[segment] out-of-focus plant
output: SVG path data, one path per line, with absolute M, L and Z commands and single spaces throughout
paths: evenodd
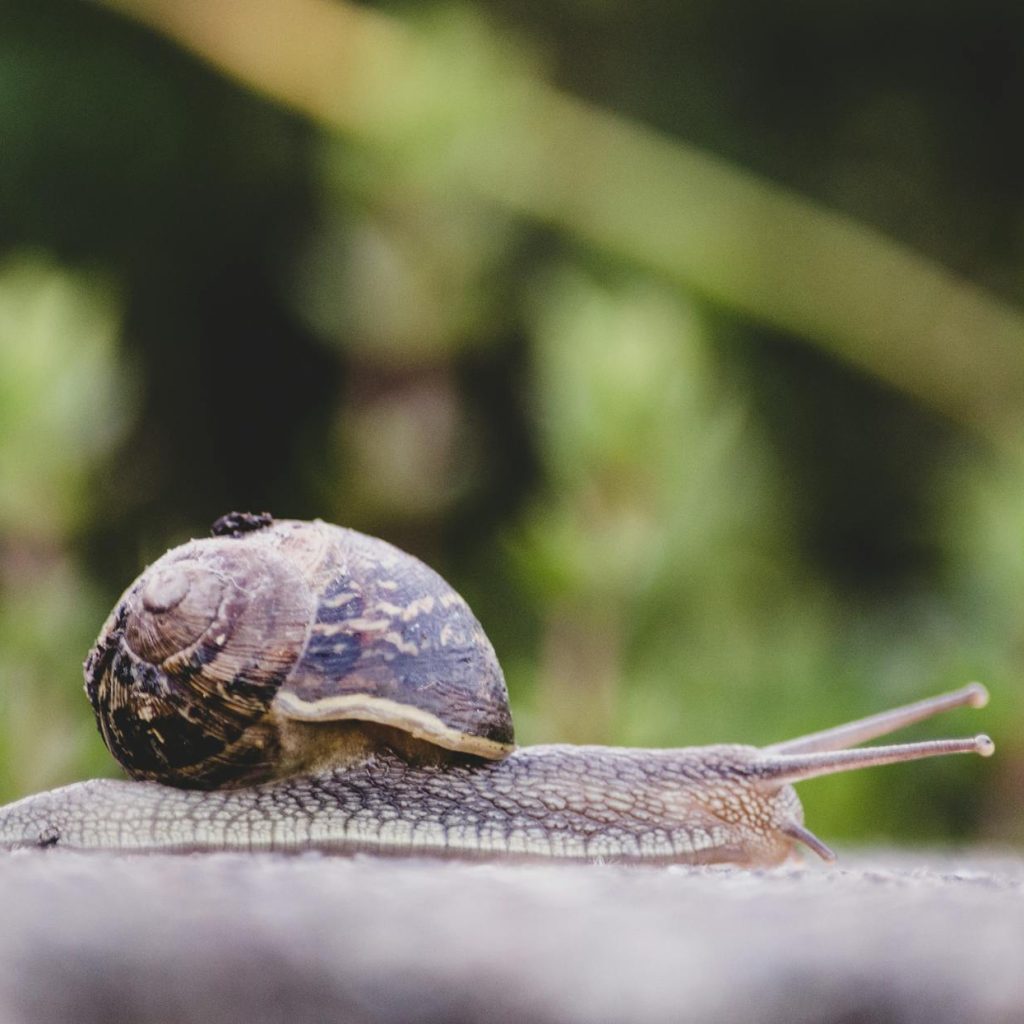
M 678 571 L 701 574 L 756 503 L 754 476 L 735 477 L 740 412 L 718 397 L 698 315 L 681 297 L 640 277 L 609 274 L 610 282 L 565 266 L 540 278 L 533 301 L 535 412 L 548 490 L 531 512 L 518 549 L 518 559 L 547 611 L 541 675 L 541 702 L 557 737 L 604 742 L 623 733 L 615 723 L 619 708 L 618 690 L 628 674 L 626 650 L 634 637 L 644 599 Z
M 998 682 L 993 694 L 997 701 L 1000 771 L 984 795 L 976 812 L 988 832 L 1005 840 L 1024 841 L 1024 818 L 1021 795 L 1024 778 L 1024 742 L 1019 725 L 1024 719 L 1024 621 L 1024 466 L 1019 462 L 966 458 L 950 468 L 945 480 L 947 570 L 955 596 L 959 630 L 971 638 L 970 653 L 977 671 Z
M 12 257 L 0 266 L 0 529 L 45 538 L 65 536 L 88 520 L 96 496 L 91 479 L 96 464 L 120 437 L 130 417 L 130 392 L 124 371 L 117 367 L 118 304 L 109 283 L 68 273 L 42 257 Z
M 294 0 L 286 10 L 273 0 L 250 2 L 244 17 L 198 0 L 107 0 L 108 5 L 164 32 L 266 95 L 366 144 L 439 190 L 468 190 L 542 222 L 552 223 L 605 251 L 674 279 L 726 306 L 801 335 L 1002 444 L 1021 427 L 1020 393 L 1024 387 L 1024 318 L 1012 306 L 883 235 L 686 143 L 584 103 L 548 86 L 514 47 L 500 45 L 496 34 L 466 6 L 417 27 L 352 3 Z
M 128 424 L 133 405 L 130 383 L 118 360 L 119 306 L 108 282 L 66 270 L 37 254 L 10 258 L 0 268 L 0 800 L 74 776 L 88 759 L 103 764 L 99 741 L 84 709 L 79 665 L 106 611 L 70 543 L 94 513 L 96 470 Z
M 466 354 L 491 344 L 507 318 L 497 309 L 500 274 L 516 235 L 508 219 L 471 197 L 442 197 L 405 178 L 373 177 L 371 163 L 335 144 L 325 143 L 322 162 L 324 207 L 297 263 L 292 298 L 299 313 L 326 345 L 344 359 L 346 379 L 331 436 L 329 474 L 319 482 L 325 504 L 338 517 L 379 530 L 438 519 L 478 483 L 482 457 L 470 414 L 456 382 L 457 364 Z

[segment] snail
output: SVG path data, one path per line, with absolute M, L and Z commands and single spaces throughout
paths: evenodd
M 766 748 L 736 745 L 659 749 L 558 745 L 516 747 L 505 682 L 493 648 L 464 600 L 428 566 L 383 541 L 332 525 L 233 513 L 215 523 L 212 537 L 188 542 L 162 556 L 129 587 L 109 617 L 85 663 L 86 690 L 107 747 L 134 780 L 91 780 L 32 796 L 0 809 L 0 847 L 42 846 L 133 851 L 306 850 L 643 862 L 779 864 L 801 845 L 831 861 L 832 851 L 806 828 L 792 783 L 830 773 L 951 753 L 993 753 L 988 736 L 850 749 L 953 707 L 984 705 L 988 696 L 980 684 Z

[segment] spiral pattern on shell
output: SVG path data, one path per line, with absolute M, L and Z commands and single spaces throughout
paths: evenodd
M 416 559 L 379 540 L 321 522 L 272 521 L 269 516 L 230 515 L 217 522 L 213 538 L 192 541 L 165 554 L 131 585 L 111 614 L 85 664 L 86 689 L 106 745 L 131 776 L 187 787 L 210 788 L 258 783 L 296 770 L 281 756 L 282 738 L 291 722 L 369 721 L 394 727 L 442 747 L 484 757 L 501 757 L 512 749 L 513 734 L 504 679 L 490 643 L 462 598 L 439 576 Z

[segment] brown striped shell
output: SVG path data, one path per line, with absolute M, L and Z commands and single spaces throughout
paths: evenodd
M 502 758 L 513 749 L 514 737 L 505 682 L 493 648 L 464 600 L 438 575 L 420 561 L 381 540 L 322 522 L 276 521 L 265 515 L 231 514 L 216 523 L 212 538 L 191 541 L 163 555 L 128 588 L 106 623 L 85 664 L 86 689 L 107 747 L 133 777 L 198 788 L 250 784 L 317 767 L 358 747 L 351 731 L 385 726 L 388 735 L 413 737 L 437 748 L 490 759 Z

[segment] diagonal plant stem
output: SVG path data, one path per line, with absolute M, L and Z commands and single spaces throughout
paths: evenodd
M 415 151 L 441 187 L 465 187 L 538 220 L 550 223 L 763 322 L 799 334 L 959 422 L 968 424 L 1004 450 L 1014 451 L 1024 425 L 1024 314 L 886 236 L 693 147 L 561 93 L 515 63 L 493 38 L 486 39 L 494 59 L 476 62 L 456 43 L 374 11 L 337 0 L 247 0 L 245 4 L 187 0 L 104 0 L 105 4 L 158 30 L 244 84 L 324 125 L 387 152 Z

